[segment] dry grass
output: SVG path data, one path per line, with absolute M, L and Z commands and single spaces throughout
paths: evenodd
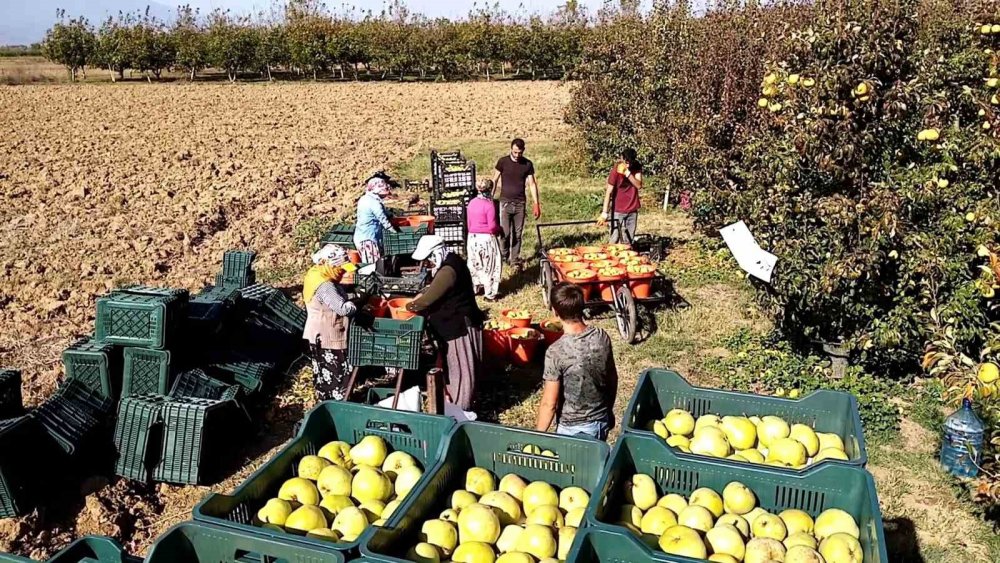
M 68 80 L 67 72 L 63 66 L 48 62 L 43 57 L 0 57 L 0 85 L 18 85 L 63 82 Z

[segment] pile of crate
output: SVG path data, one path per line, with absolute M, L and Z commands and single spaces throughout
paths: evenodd
M 476 162 L 467 159 L 460 151 L 448 152 L 440 152 L 432 150 L 430 155 L 431 165 L 431 214 L 435 216 L 435 234 L 444 238 L 450 250 L 464 256 L 466 251 L 467 232 L 468 228 L 466 211 L 469 202 L 476 194 Z

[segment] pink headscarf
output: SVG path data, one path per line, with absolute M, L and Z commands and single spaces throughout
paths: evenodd
M 391 191 L 390 185 L 383 178 L 371 178 L 366 185 L 366 192 L 371 193 L 380 197 L 384 197 L 390 195 Z

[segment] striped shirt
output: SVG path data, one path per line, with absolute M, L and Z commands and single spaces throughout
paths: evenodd
M 345 317 L 353 316 L 357 310 L 355 304 L 349 301 L 342 287 L 338 284 L 329 281 L 320 285 L 316 290 L 315 297 L 324 305 L 338 315 Z

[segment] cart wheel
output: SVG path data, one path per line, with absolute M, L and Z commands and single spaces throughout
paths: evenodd
M 626 343 L 631 344 L 635 341 L 638 323 L 636 303 L 628 286 L 623 284 L 615 293 L 614 306 L 618 328 L 621 336 Z
M 540 263 L 540 278 L 539 282 L 543 293 L 543 302 L 547 310 L 551 307 L 550 302 L 550 297 L 554 282 L 554 273 L 551 264 L 546 260 L 542 260 Z

